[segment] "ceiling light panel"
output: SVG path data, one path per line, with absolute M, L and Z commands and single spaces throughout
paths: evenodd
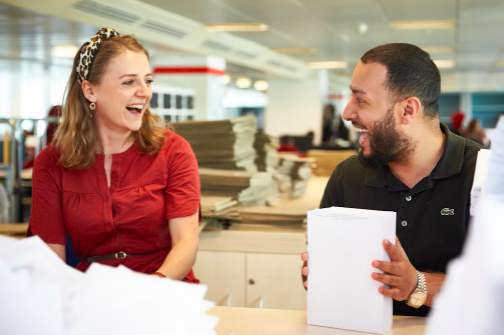
M 390 27 L 394 29 L 410 30 L 421 29 L 427 30 L 436 29 L 449 29 L 454 28 L 454 21 L 395 21 L 390 24 Z
M 329 61 L 325 62 L 314 62 L 308 63 L 309 68 L 314 69 L 342 69 L 347 68 L 348 64 L 346 62 L 338 61 Z
M 205 25 L 206 29 L 210 31 L 221 32 L 262 32 L 270 30 L 267 25 L 258 23 L 229 23 L 227 24 L 209 24 Z

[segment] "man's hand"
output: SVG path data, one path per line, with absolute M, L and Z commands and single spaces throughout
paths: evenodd
M 307 264 L 308 258 L 308 254 L 309 253 L 305 252 L 303 254 L 302 252 L 301 258 L 304 262 L 301 273 L 302 274 L 303 282 L 304 287 L 307 288 L 307 283 L 308 269 Z
M 418 280 L 416 270 L 410 262 L 397 237 L 395 246 L 387 240 L 383 240 L 383 246 L 389 255 L 391 262 L 373 260 L 372 265 L 373 267 L 384 272 L 385 273 L 372 273 L 372 278 L 384 284 L 389 286 L 389 288 L 382 286 L 379 288 L 379 292 L 385 296 L 389 296 L 399 301 L 403 301 L 409 298 L 410 294 L 415 290 Z

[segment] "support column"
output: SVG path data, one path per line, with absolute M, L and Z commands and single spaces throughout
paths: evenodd
M 195 120 L 215 120 L 224 118 L 224 109 L 222 104 L 222 100 L 225 90 L 225 85 L 222 77 L 225 73 L 225 68 L 226 64 L 223 58 L 211 56 L 197 56 L 189 57 L 186 55 L 170 55 L 172 56 L 152 57 L 154 80 L 153 90 L 155 93 L 156 88 L 168 87 L 189 89 L 194 91 L 194 99 L 193 104 Z
M 297 80 L 278 78 L 269 78 L 268 103 L 265 113 L 265 132 L 270 135 L 279 136 L 286 134 L 295 135 L 304 135 L 310 131 L 314 131 L 314 144 L 320 143 L 322 122 L 323 104 L 326 98 L 328 90 L 327 72 L 323 70 L 313 73 L 310 77 L 302 80 Z

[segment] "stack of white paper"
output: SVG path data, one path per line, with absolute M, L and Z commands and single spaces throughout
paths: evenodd
M 114 268 L 94 263 L 85 274 L 79 272 L 67 266 L 37 236 L 22 240 L 17 240 L 0 236 L 0 318 L 0 334 L 49 334 L 53 335 L 104 334 L 148 334 L 215 335 L 214 328 L 218 318 L 204 314 L 213 304 L 203 299 L 207 286 L 189 284 L 168 279 L 136 273 L 124 267 Z
M 490 150 L 486 149 L 481 149 L 478 153 L 476 166 L 472 189 L 471 194 L 470 215 L 473 216 L 475 215 L 475 211 L 480 198 L 483 186 L 486 180 L 488 168 L 488 162 L 490 154 Z
M 309 263 L 307 311 L 307 324 L 375 333 L 384 333 L 392 327 L 392 299 L 379 294 L 378 289 L 382 284 L 372 279 L 371 274 L 379 271 L 370 265 L 373 260 L 390 260 L 382 244 L 384 238 L 395 244 L 396 212 L 390 212 L 334 207 L 323 209 L 318 209 L 308 212 L 308 241 Z
M 469 234 L 462 256 L 451 263 L 448 268 L 447 279 L 440 293 L 435 299 L 432 313 L 428 320 L 427 335 L 457 334 L 462 335 L 492 335 L 504 333 L 504 306 L 502 302 L 504 298 L 504 245 L 502 241 L 504 233 L 504 119 L 502 116 L 496 130 L 493 134 L 487 176 Z

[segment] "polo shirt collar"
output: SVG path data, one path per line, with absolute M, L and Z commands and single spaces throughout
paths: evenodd
M 431 179 L 441 179 L 449 177 L 460 172 L 463 162 L 465 146 L 464 140 L 463 138 L 452 133 L 445 124 L 440 123 L 441 130 L 446 136 L 444 151 L 442 156 L 436 166 L 431 173 Z M 396 179 L 392 174 L 387 166 L 378 169 L 366 168 L 365 184 L 368 186 L 377 187 L 393 186 L 394 189 L 401 185 L 395 184 Z M 408 188 L 404 185 L 407 190 Z

